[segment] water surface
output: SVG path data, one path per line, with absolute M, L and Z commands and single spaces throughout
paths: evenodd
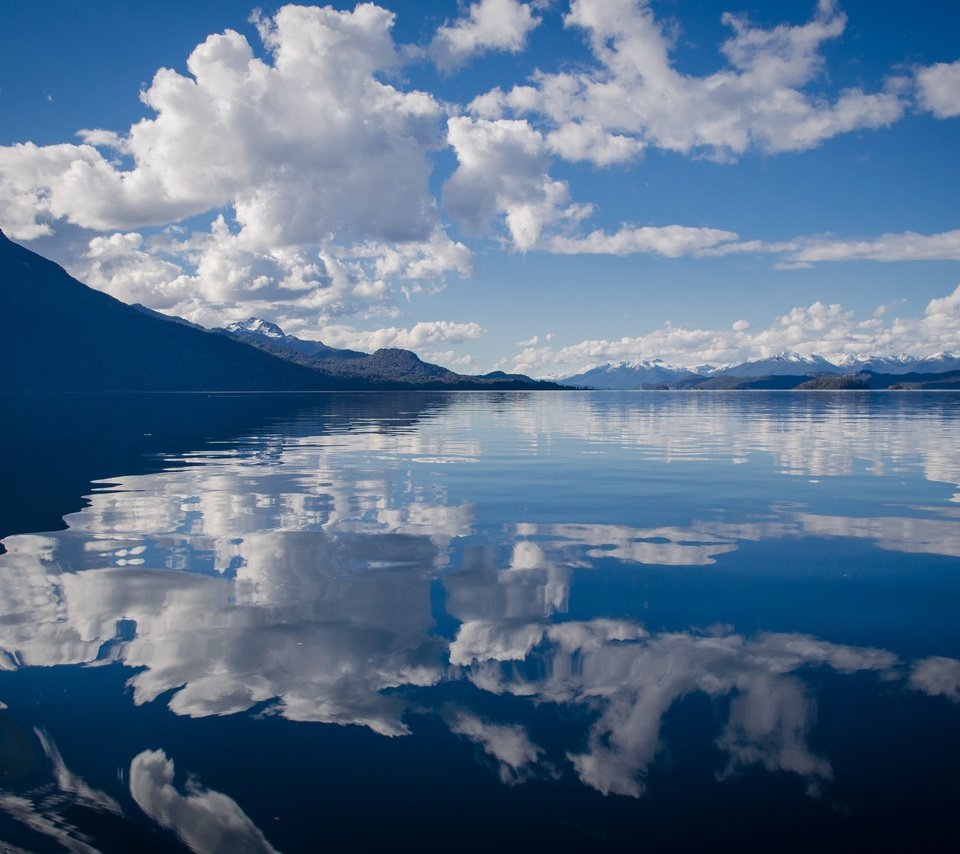
M 0 598 L 0 840 L 26 850 L 436 850 L 468 846 L 672 850 L 934 845 L 960 808 L 960 637 L 956 615 L 960 594 L 960 396 L 948 394 L 618 393 L 459 394 L 197 396 L 193 395 L 8 398 Z

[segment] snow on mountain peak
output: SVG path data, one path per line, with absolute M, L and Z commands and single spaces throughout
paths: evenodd
M 276 338 L 281 339 L 286 336 L 278 325 L 262 319 L 254 317 L 250 317 L 246 319 L 229 324 L 226 328 L 232 332 L 244 332 L 256 334 L 269 338 Z

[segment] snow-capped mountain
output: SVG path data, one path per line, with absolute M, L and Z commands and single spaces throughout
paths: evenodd
M 820 355 L 803 355 L 790 351 L 785 351 L 767 358 L 749 361 L 718 369 L 713 375 L 720 373 L 733 376 L 746 377 L 801 375 L 811 373 L 840 373 L 840 368 Z
M 788 350 L 767 358 L 717 367 L 704 365 L 689 369 L 667 364 L 659 359 L 630 362 L 609 363 L 561 380 L 563 383 L 601 389 L 632 389 L 679 383 L 684 387 L 690 386 L 690 379 L 696 376 L 704 378 L 731 377 L 748 379 L 765 377 L 847 375 L 865 372 L 900 375 L 911 373 L 934 374 L 960 370 L 960 355 L 948 352 L 938 353 L 928 357 L 920 358 L 906 354 L 895 356 L 848 355 L 831 361 L 820 355 L 802 355 Z
M 226 328 L 230 331 L 236 333 L 249 333 L 259 335 L 267 338 L 282 339 L 286 337 L 281 328 L 277 325 L 268 321 L 255 317 L 250 317 L 246 319 L 229 324 Z
M 870 371 L 878 373 L 903 374 L 914 372 L 921 373 L 938 373 L 960 369 L 960 356 L 953 353 L 944 352 L 921 358 L 906 354 L 894 356 L 847 355 L 836 360 L 836 364 L 845 372 Z
M 692 371 L 668 364 L 658 359 L 628 363 L 624 362 L 599 366 L 588 371 L 559 380 L 565 384 L 607 389 L 631 389 L 672 382 L 693 375 Z
M 940 352 L 928 357 L 918 360 L 915 367 L 910 370 L 921 372 L 937 373 L 956 370 L 960 370 L 960 355 L 952 352 Z
M 268 343 L 307 356 L 328 359 L 350 359 L 361 358 L 367 355 L 358 351 L 334 348 L 319 341 L 312 341 L 285 334 L 278 325 L 260 318 L 252 317 L 232 323 L 225 327 L 226 331 L 250 343 Z

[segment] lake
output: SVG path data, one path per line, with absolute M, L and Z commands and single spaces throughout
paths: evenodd
M 3 398 L 0 596 L 0 851 L 204 851 L 509 850 L 862 850 L 931 848 L 955 831 L 960 786 L 960 395 L 945 393 L 568 393 L 68 396 Z

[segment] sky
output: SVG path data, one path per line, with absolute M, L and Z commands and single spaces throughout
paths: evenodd
M 245 2 L 3 0 L 0 34 L 0 227 L 8 237 L 63 264 L 77 278 L 118 298 L 213 327 L 257 315 L 290 333 L 353 350 L 400 346 L 466 374 L 503 368 L 541 377 L 565 377 L 606 362 L 661 359 L 679 366 L 732 364 L 785 351 L 826 355 L 960 352 L 960 4 L 926 0 L 910 4 L 871 0 L 703 0 L 487 0 L 283 6 Z

